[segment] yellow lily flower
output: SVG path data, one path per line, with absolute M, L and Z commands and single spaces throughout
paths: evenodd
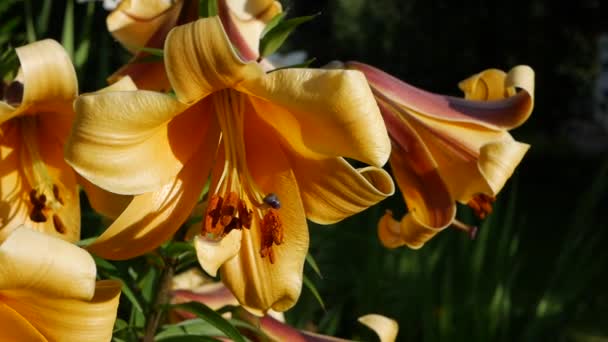
M 533 106 L 534 76 L 532 68 L 518 65 L 506 73 L 496 69 L 487 70 L 460 83 L 460 87 L 465 93 L 466 99 L 433 94 L 407 84 L 371 66 L 351 61 L 346 66 L 364 72 L 375 95 L 388 129 L 393 146 L 390 162 L 394 177 L 404 196 L 409 212 L 400 222 L 395 221 L 389 211 L 380 221 L 378 227 L 379 238 L 386 247 L 393 248 L 405 245 L 414 249 L 420 248 L 440 231 L 452 225 L 475 236 L 476 228 L 455 220 L 456 208 L 455 201 L 469 205 L 481 219 L 492 211 L 492 202 L 523 157 L 530 145 L 516 142 L 507 131 L 524 123 L 531 113 Z
M 167 34 L 175 26 L 194 21 L 198 18 L 198 1 L 190 0 L 124 0 L 107 18 L 107 27 L 114 38 L 135 55 L 132 60 L 109 77 L 108 82 L 114 83 L 124 76 L 131 76 L 138 88 L 165 92 L 171 89 L 163 62 L 143 62 L 151 55 L 144 51 L 137 51 L 140 47 L 162 48 Z M 261 33 L 267 22 L 275 15 L 283 11 L 279 1 L 269 0 L 218 0 L 218 10 L 229 36 L 244 59 L 256 59 L 258 55 L 259 39 Z
M 107 27 L 112 36 L 128 50 L 135 55 L 130 62 L 118 70 L 108 78 L 108 82 L 113 83 L 125 76 L 130 76 L 139 88 L 166 92 L 170 90 L 170 86 L 162 61 L 154 62 L 144 61 L 152 56 L 144 51 L 139 51 L 142 47 L 155 48 L 162 48 L 166 36 L 171 29 L 178 25 L 196 20 L 198 16 L 198 0 L 123 0 L 108 16 L 106 20 Z
M 320 223 L 333 223 L 372 205 L 394 193 L 394 186 L 388 174 L 379 167 L 388 160 L 391 142 L 365 77 L 358 71 L 337 70 L 285 69 L 266 74 L 258 63 L 242 61 L 234 52 L 218 18 L 214 16 L 175 28 L 168 36 L 164 47 L 167 72 L 177 98 L 148 91 L 110 92 L 80 96 L 75 104 L 77 116 L 66 150 L 66 159 L 82 176 L 101 188 L 116 193 L 135 196 L 123 213 L 88 249 L 108 259 L 127 259 L 152 250 L 168 239 L 186 219 L 194 207 L 211 172 L 212 178 L 202 235 L 195 241 L 200 263 L 208 273 L 215 275 L 220 265 L 223 280 L 244 306 L 259 313 L 271 308 L 282 312 L 294 304 L 301 290 L 303 265 L 308 246 L 307 218 Z M 373 165 L 362 169 L 352 168 L 341 155 Z
M 259 42 L 261 34 L 269 21 L 274 17 L 282 12 L 282 7 L 279 1 L 273 0 L 219 0 L 218 5 L 219 15 L 228 36 L 240 54 L 240 57 L 245 60 L 257 60 L 259 57 Z
M 116 281 L 104 280 L 96 282 L 96 268 L 93 258 L 84 250 L 63 240 L 23 227 L 14 230 L 0 246 L 0 341 L 109 341 L 111 338 L 119 300 L 121 283 Z
M 0 174 L 0 243 L 19 225 L 26 225 L 35 229 L 73 242 L 80 239 L 80 220 L 79 197 L 74 171 L 63 160 L 63 145 L 68 136 L 74 115 L 72 104 L 78 92 L 76 75 L 72 64 L 64 49 L 54 40 L 43 40 L 15 49 L 21 64 L 17 77 L 3 90 L 3 97 L 0 101 L 0 156 L 2 167 Z

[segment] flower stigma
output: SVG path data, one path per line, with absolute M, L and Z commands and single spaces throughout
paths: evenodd
M 244 136 L 245 97 L 237 91 L 230 89 L 224 89 L 213 94 L 212 99 L 218 121 L 220 126 L 225 158 L 222 172 L 208 204 L 203 222 L 202 234 L 206 239 L 219 240 L 229 233 L 234 229 L 248 229 L 259 226 L 261 239 L 260 254 L 262 258 L 268 257 L 269 262 L 273 264 L 275 260 L 275 255 L 272 247 L 283 243 L 283 228 L 279 214 L 280 202 L 278 197 L 275 193 L 264 194 L 255 182 L 248 169 L 245 149 Z

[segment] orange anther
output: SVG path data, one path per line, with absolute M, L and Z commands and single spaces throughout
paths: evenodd
M 275 257 L 272 248 L 273 244 L 280 245 L 284 239 L 284 234 L 278 210 L 271 208 L 265 214 L 261 223 L 261 246 L 260 255 L 264 257 L 268 256 L 271 263 L 274 263 Z
M 223 225 L 220 224 L 219 220 L 221 215 L 221 211 L 223 200 L 219 195 L 214 194 L 210 199 L 207 207 L 204 222 L 203 231 L 204 233 L 219 234 L 223 231 Z
M 221 222 L 224 227 L 230 224 L 233 218 L 237 212 L 237 207 L 239 203 L 239 196 L 234 192 L 230 192 L 224 200 L 221 210 Z
M 495 201 L 494 197 L 484 194 L 480 193 L 475 195 L 467 204 L 468 206 L 472 208 L 476 216 L 481 219 L 485 219 L 493 210 L 492 205 Z
M 240 200 L 238 204 L 238 210 L 240 223 L 243 227 L 248 229 L 251 227 L 252 217 L 252 210 L 247 208 L 246 203 L 242 200 Z

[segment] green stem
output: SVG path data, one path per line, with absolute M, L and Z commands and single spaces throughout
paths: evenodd
M 143 341 L 146 342 L 153 342 L 159 326 L 162 321 L 165 311 L 165 305 L 169 303 L 172 280 L 175 271 L 176 263 L 174 260 L 168 259 L 164 261 L 166 265 L 162 271 L 160 279 L 159 290 L 156 296 L 153 308 L 146 322 L 145 334 Z

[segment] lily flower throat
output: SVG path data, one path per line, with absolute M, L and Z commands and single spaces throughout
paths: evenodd
M 27 115 L 14 118 L 20 132 L 24 147 L 21 150 L 21 158 L 25 176 L 31 188 L 28 194 L 29 208 L 29 217 L 31 221 L 38 223 L 43 223 L 51 220 L 56 231 L 61 234 L 67 233 L 65 226 L 57 213 L 64 207 L 64 203 L 61 193 L 60 188 L 54 181 L 50 174 L 46 164 L 40 155 L 39 145 L 45 142 L 39 140 L 38 131 L 38 121 L 35 115 Z M 23 84 L 18 81 L 13 81 L 3 89 L 2 94 L 4 100 L 9 104 L 16 107 L 20 105 L 23 97 Z
M 245 143 L 244 138 L 245 96 L 239 92 L 232 89 L 223 89 L 211 95 L 214 109 L 220 127 L 225 159 L 222 172 L 209 199 L 203 223 L 202 235 L 208 239 L 220 239 L 235 229 L 244 229 L 259 228 L 261 237 L 260 256 L 263 258 L 267 257 L 272 264 L 275 260 L 273 246 L 282 244 L 284 237 L 282 224 L 279 214 L 280 202 L 277 196 L 273 193 L 266 194 L 259 188 L 248 169 Z

